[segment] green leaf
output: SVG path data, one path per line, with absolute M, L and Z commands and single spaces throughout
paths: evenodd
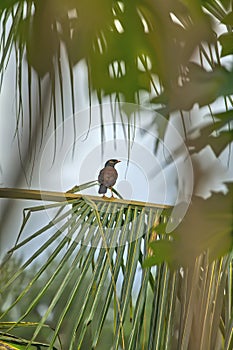
M 221 56 L 222 57 L 233 54 L 233 33 L 229 32 L 231 33 L 226 33 L 222 34 L 219 38 L 219 41 L 222 47 Z
M 232 84 L 230 85 L 231 78 L 232 72 L 228 72 L 225 68 L 221 67 L 215 67 L 212 71 L 208 72 L 202 67 L 196 64 L 191 63 L 189 67 L 189 73 L 187 77 L 187 82 L 184 82 L 183 86 L 174 86 L 171 95 L 167 95 L 165 92 L 151 100 L 152 103 L 157 103 L 167 104 L 170 112 L 177 110 L 191 110 L 194 104 L 197 103 L 201 107 L 210 104 L 215 101 L 217 97 L 229 94 L 233 91 Z
M 0 9 L 2 10 L 6 9 L 10 9 L 12 7 L 17 3 L 20 1 L 18 0 L 2 0 L 0 4 Z
M 228 25 L 232 25 L 233 27 L 233 11 L 230 12 L 223 18 L 221 22 L 224 24 Z
M 197 197 L 193 197 L 192 202 L 184 218 L 180 224 L 170 236 L 171 241 L 162 238 L 150 244 L 150 246 L 153 251 L 153 255 L 147 258 L 143 266 L 153 266 L 166 261 L 174 267 L 179 266 L 188 266 L 192 265 L 197 257 L 206 251 L 208 251 L 210 262 L 230 252 L 233 247 L 233 188 L 232 184 L 228 184 L 229 191 L 226 195 L 220 194 L 213 194 L 210 198 L 205 200 Z M 158 230 L 160 225 L 159 223 Z
M 233 133 L 229 126 L 233 119 L 233 111 L 230 110 L 225 112 L 213 114 L 214 121 L 210 124 L 204 127 L 199 130 L 200 134 L 198 138 L 193 139 L 190 137 L 187 142 L 189 146 L 192 149 L 191 153 L 198 152 L 206 146 L 208 143 L 218 157 L 224 149 L 232 142 L 233 138 Z M 228 131 L 226 128 L 227 125 Z
M 173 251 L 172 253 L 173 246 L 171 241 L 163 239 L 150 243 L 150 247 L 153 251 L 153 255 L 146 258 L 146 259 L 143 264 L 144 267 L 150 267 L 156 265 L 158 265 L 165 261 L 169 264 L 172 260 Z M 159 224 L 158 227 L 160 226 Z
M 210 145 L 216 156 L 218 157 L 223 151 L 233 140 L 233 130 L 228 130 L 230 131 L 224 131 L 218 132 L 217 136 L 209 135 L 208 134 L 208 138 L 204 137 L 205 133 L 201 135 L 198 139 L 189 142 L 190 147 L 195 147 L 194 153 L 198 152 L 206 146 L 206 144 Z

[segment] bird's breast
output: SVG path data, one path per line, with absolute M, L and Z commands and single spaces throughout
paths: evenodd
M 108 166 L 101 170 L 101 171 L 99 175 L 98 179 L 100 183 L 107 187 L 110 187 L 114 185 L 116 181 L 118 176 L 117 171 L 112 167 L 108 167 Z

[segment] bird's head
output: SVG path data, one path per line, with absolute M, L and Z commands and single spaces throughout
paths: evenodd
M 105 163 L 105 167 L 107 166 L 111 166 L 114 167 L 118 162 L 119 164 L 120 160 L 115 159 L 111 159 L 109 160 Z

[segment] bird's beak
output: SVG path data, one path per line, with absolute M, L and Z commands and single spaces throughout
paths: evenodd
M 118 160 L 117 163 L 121 162 L 122 161 Z

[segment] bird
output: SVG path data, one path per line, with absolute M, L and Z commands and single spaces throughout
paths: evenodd
M 105 163 L 105 167 L 101 170 L 98 176 L 98 181 L 100 185 L 98 193 L 101 194 L 103 194 L 103 198 L 104 198 L 108 188 L 111 190 L 112 196 L 110 197 L 114 198 L 112 190 L 112 187 L 116 182 L 118 175 L 118 174 L 115 168 L 114 168 L 116 164 L 120 162 L 120 160 L 114 159 L 110 159 Z

